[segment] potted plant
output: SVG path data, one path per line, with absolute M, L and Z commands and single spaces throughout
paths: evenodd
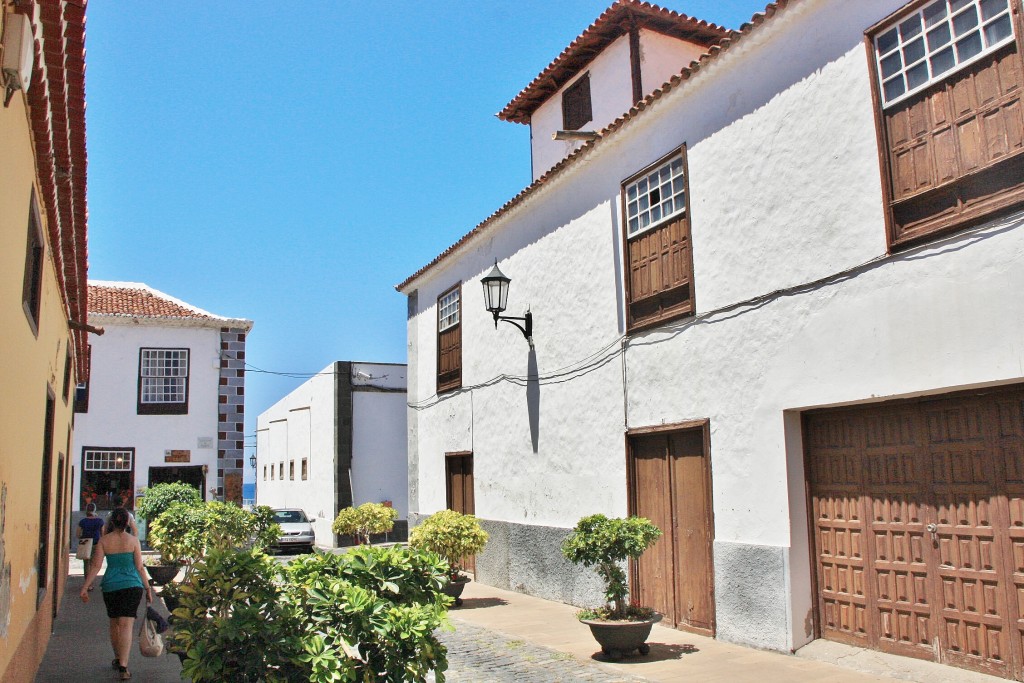
M 635 560 L 662 535 L 661 531 L 647 519 L 641 517 L 609 518 L 601 514 L 595 514 L 581 519 L 562 545 L 563 555 L 572 563 L 595 568 L 605 584 L 605 597 L 607 602 L 604 606 L 579 612 L 577 617 L 589 627 L 605 654 L 615 660 L 634 650 L 646 655 L 650 648 L 645 642 L 654 624 L 662 618 L 651 609 L 634 605 L 626 605 L 629 591 L 624 564 L 627 559 Z
M 374 534 L 389 533 L 393 528 L 398 513 L 393 507 L 379 503 L 365 503 L 357 507 L 348 507 L 341 510 L 332 525 L 332 529 L 336 534 L 353 536 L 358 544 L 371 545 L 370 537 Z
M 462 602 L 461 596 L 466 584 L 472 579 L 462 571 L 462 559 L 476 554 L 483 550 L 489 538 L 487 532 L 483 530 L 475 516 L 464 514 L 451 510 L 441 510 L 427 518 L 411 532 L 410 543 L 412 547 L 434 552 L 449 563 L 449 581 L 443 589 L 445 593 L 454 599 L 456 606 L 460 606 Z
M 151 583 L 155 585 L 162 586 L 172 581 L 177 575 L 181 566 L 180 562 L 168 560 L 161 555 L 159 556 L 148 556 L 144 558 L 144 564 L 151 579 Z

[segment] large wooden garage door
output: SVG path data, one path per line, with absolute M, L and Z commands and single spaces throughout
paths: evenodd
M 808 471 L 813 509 L 818 597 L 818 621 L 822 637 L 883 651 L 917 657 L 1022 680 L 1024 617 L 1024 388 L 982 394 L 807 413 L 805 418 Z

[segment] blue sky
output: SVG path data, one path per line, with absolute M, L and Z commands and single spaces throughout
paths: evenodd
M 296 4 L 226 0 L 213 3 L 92 1 L 87 12 L 87 107 L 90 279 L 140 281 L 216 314 L 254 319 L 246 356 L 252 366 L 280 373 L 314 373 L 334 360 L 406 362 L 405 302 L 395 286 L 530 183 L 529 127 L 500 121 L 494 116 L 610 4 L 611 0 L 383 2 L 366 3 L 314 1 Z M 662 6 L 734 29 L 764 7 L 767 0 L 671 0 Z M 247 378 L 246 434 L 254 434 L 256 416 L 301 382 L 301 378 L 253 372 Z

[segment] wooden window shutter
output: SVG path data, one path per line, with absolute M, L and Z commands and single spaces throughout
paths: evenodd
M 592 112 L 590 82 L 589 73 L 586 73 L 564 91 L 562 99 L 563 115 L 563 130 L 578 130 L 593 119 Z

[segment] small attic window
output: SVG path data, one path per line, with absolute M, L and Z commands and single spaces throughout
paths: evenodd
M 591 94 L 589 72 L 581 77 L 564 91 L 562 99 L 563 119 L 563 130 L 578 130 L 592 120 Z

